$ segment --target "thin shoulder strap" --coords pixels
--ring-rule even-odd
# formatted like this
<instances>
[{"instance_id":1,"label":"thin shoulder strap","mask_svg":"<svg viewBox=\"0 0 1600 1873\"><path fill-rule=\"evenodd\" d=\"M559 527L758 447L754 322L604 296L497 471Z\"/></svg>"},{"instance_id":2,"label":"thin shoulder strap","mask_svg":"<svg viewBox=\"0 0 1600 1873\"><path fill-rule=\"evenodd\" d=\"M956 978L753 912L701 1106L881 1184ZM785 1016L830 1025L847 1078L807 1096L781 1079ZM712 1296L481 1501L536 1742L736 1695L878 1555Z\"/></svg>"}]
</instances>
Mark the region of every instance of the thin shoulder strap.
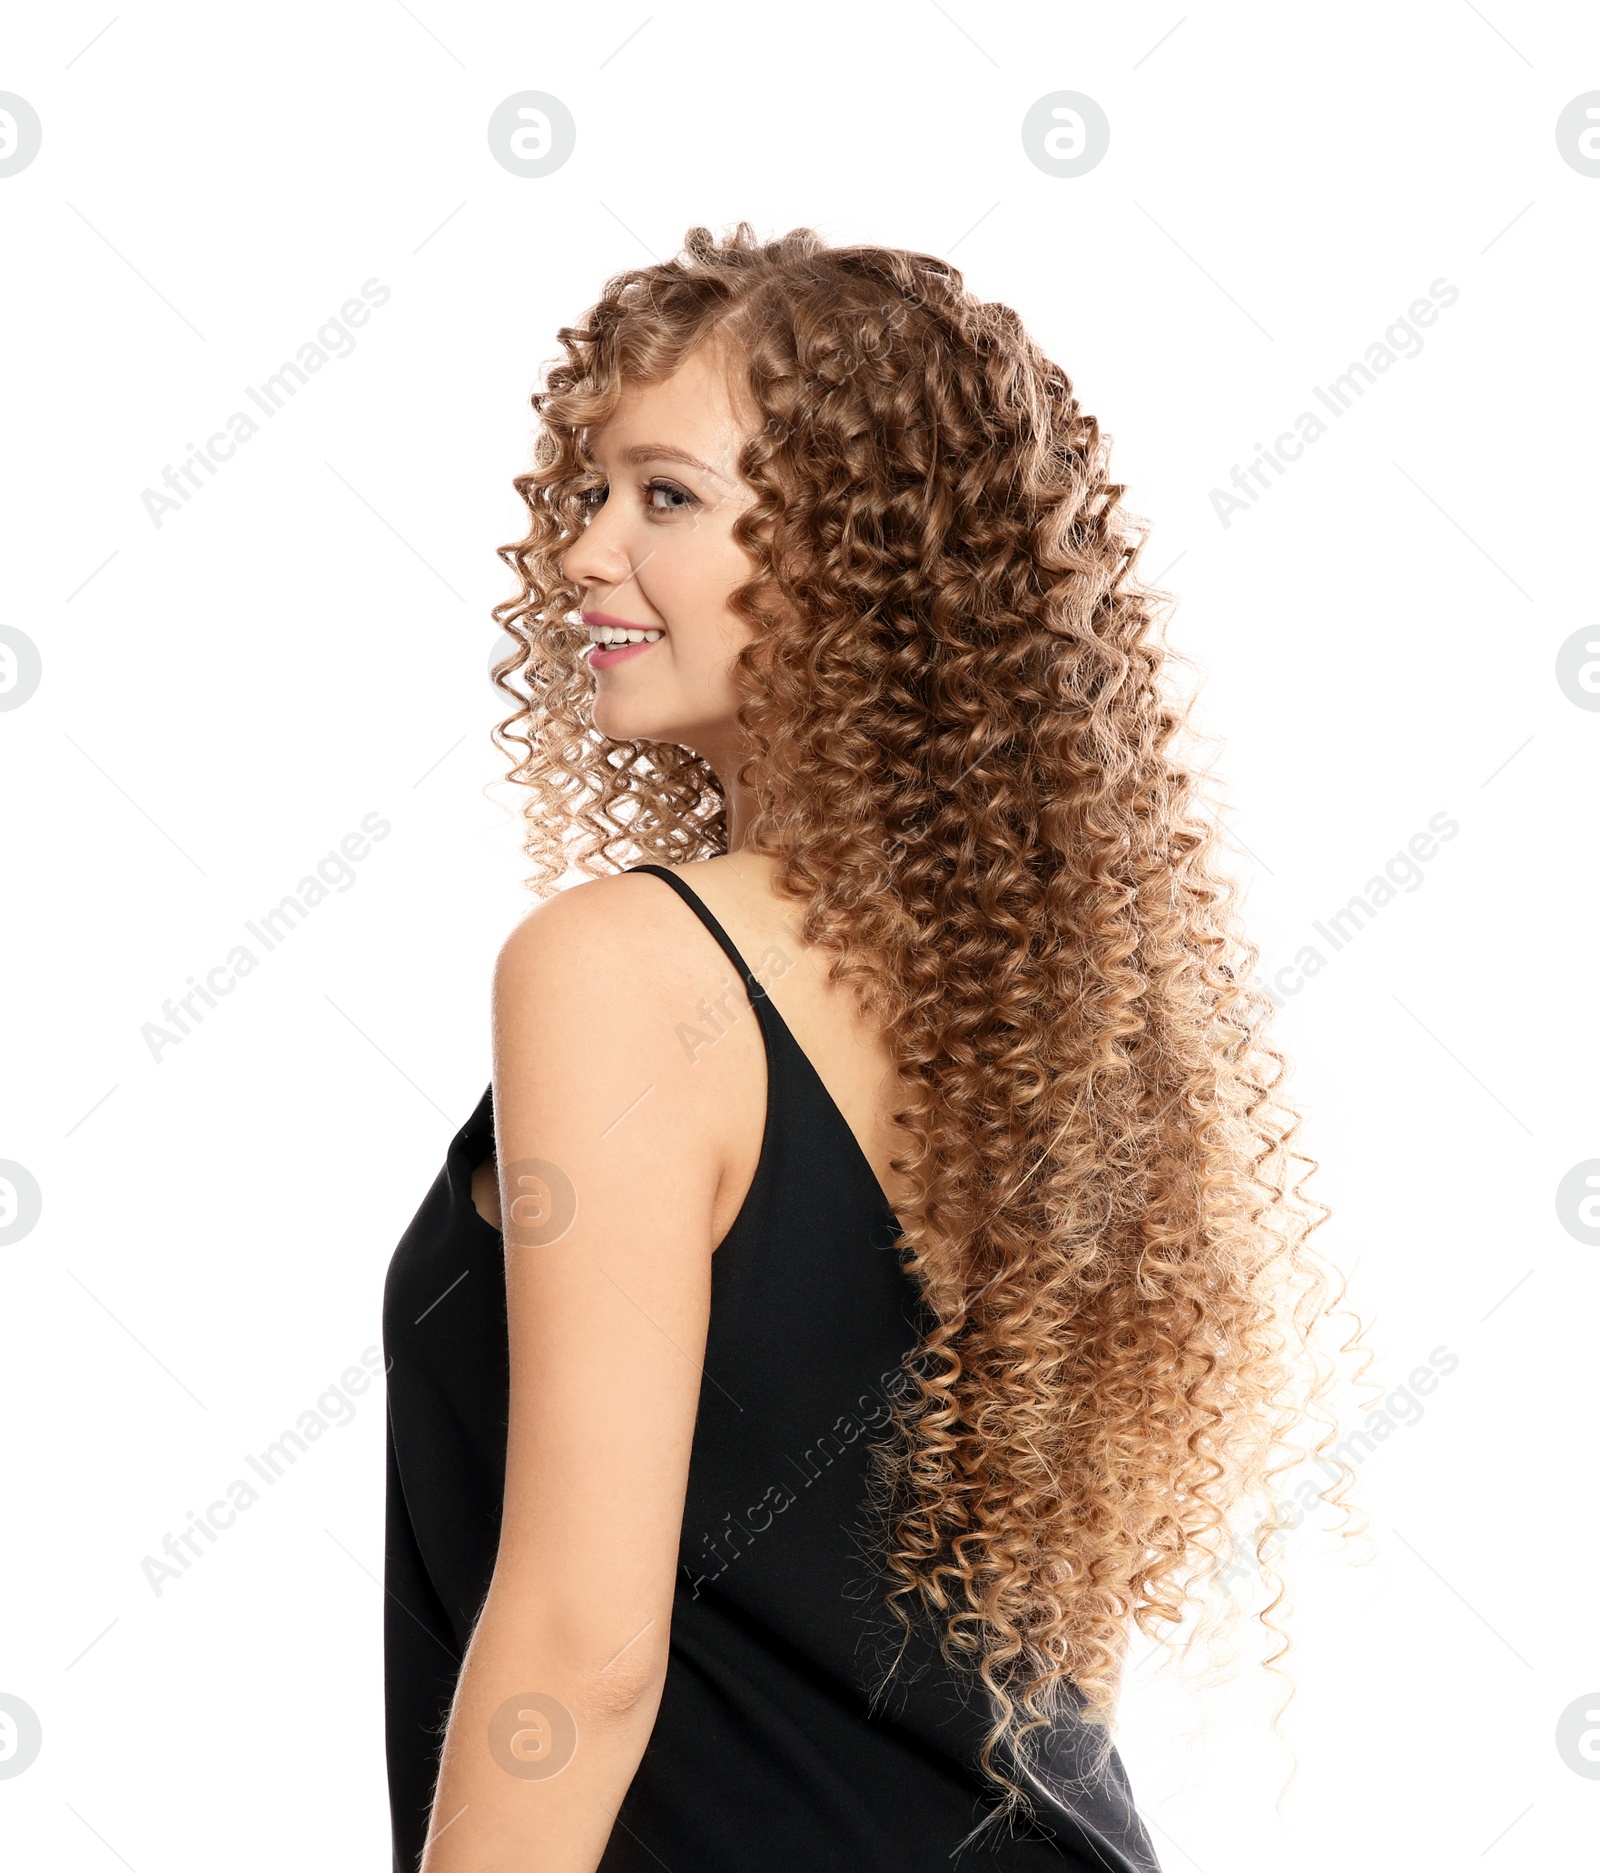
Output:
<instances>
[{"instance_id":1,"label":"thin shoulder strap","mask_svg":"<svg viewBox=\"0 0 1600 1873\"><path fill-rule=\"evenodd\" d=\"M718 921L696 893L677 874L655 863L644 863L627 868L631 872L647 872L662 878L686 902L717 941L742 978L753 1005L765 999L765 992L740 953Z\"/></svg>"}]
</instances>

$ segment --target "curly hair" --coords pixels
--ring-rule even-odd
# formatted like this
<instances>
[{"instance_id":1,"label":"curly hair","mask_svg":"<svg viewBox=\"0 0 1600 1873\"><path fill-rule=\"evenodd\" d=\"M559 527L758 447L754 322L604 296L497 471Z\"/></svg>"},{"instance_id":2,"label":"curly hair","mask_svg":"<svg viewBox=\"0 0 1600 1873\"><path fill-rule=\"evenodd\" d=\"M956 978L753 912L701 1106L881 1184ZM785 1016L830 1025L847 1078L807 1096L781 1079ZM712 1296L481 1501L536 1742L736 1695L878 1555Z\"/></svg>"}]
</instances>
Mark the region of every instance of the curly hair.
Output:
<instances>
[{"instance_id":1,"label":"curly hair","mask_svg":"<svg viewBox=\"0 0 1600 1873\"><path fill-rule=\"evenodd\" d=\"M774 883L894 1047L906 1133L900 1249L931 1322L877 1463L877 1505L887 1517L888 1604L909 1636L913 1608L933 1618L948 1659L975 1669L994 1715L980 1762L1009 1809L1028 1806L1005 1755L1037 1784L1027 1739L1070 1706L1108 1738L1131 1625L1165 1642L1195 1604L1212 1632L1232 1613L1223 1574L1248 1545L1274 1596L1260 1615L1282 1645L1271 1478L1336 1441L1324 1331L1345 1291L1306 1240L1329 1212L1292 1175L1300 1116L1278 1091L1288 1066L1266 1031L1271 1014L1195 771L1175 748L1188 716L1166 693L1159 594L1133 577L1144 534L1127 519L1099 426L1006 304L979 302L947 262L877 245L832 247L809 228L763 243L744 221L722 238L693 227L678 258L614 275L531 398L540 420L532 470L514 479L530 516L526 538L498 550L521 585L493 614L517 642L495 679L521 706L494 731L527 798L528 888L549 896L570 869L600 877L642 860L683 864L725 849L725 801L712 767L683 746L603 738L589 720L593 689L560 560L584 526L581 492L597 480L584 443L630 383L660 381L711 338L726 347L760 426L738 459L756 498L733 526L756 570L728 601L757 631L735 661L755 848L779 860ZM1350 1467L1328 1461L1323 1501L1344 1506ZM1293 1441L1310 1420L1327 1427L1312 1446Z\"/></svg>"}]
</instances>

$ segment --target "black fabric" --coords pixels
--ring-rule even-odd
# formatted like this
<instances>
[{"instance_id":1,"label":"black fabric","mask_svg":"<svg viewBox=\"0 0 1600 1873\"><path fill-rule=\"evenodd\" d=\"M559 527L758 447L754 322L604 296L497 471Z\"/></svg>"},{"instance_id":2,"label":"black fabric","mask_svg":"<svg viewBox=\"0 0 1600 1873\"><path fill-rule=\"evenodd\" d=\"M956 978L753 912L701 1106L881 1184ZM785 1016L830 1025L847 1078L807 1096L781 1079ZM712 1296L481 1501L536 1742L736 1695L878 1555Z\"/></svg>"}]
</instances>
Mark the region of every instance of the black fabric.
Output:
<instances>
[{"instance_id":1,"label":"black fabric","mask_svg":"<svg viewBox=\"0 0 1600 1873\"><path fill-rule=\"evenodd\" d=\"M673 888L725 950L756 1010L768 1058L767 1114L759 1162L746 1202L714 1256L709 1334L688 1478L667 1674L658 1717L600 1865L600 1873L941 1873L952 1867L1023 1873L1144 1873L1158 1866L1116 1753L1085 1776L1087 1731L1075 1724L1052 1733L1040 1753L1065 1781L1035 1796L1035 1818L950 1856L994 1800L975 1763L989 1715L977 1685L957 1676L924 1629L901 1657L886 1692L873 1699L896 1642L877 1579L866 1462L919 1337L920 1299L894 1253L895 1221L870 1166L833 1099L725 933L688 885L661 866L641 865ZM385 1681L394 1873L417 1873L453 1686L494 1567L503 1486L508 1394L507 1322L501 1238L471 1203L471 1170L494 1150L491 1092L486 1091L390 1262L382 1328L389 1371Z\"/></svg>"}]
</instances>

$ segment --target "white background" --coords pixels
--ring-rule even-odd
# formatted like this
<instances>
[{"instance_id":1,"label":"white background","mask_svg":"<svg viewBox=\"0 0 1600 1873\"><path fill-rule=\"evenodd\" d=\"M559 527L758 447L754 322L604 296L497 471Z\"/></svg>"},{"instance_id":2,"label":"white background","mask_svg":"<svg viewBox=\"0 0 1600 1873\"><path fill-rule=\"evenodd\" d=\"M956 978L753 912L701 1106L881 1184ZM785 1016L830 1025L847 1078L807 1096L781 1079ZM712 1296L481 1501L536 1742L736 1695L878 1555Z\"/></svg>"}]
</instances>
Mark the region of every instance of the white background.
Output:
<instances>
[{"instance_id":1,"label":"white background","mask_svg":"<svg viewBox=\"0 0 1600 1873\"><path fill-rule=\"evenodd\" d=\"M53 1871L388 1866L381 1702L382 1395L374 1390L179 1579L154 1594L140 1564L376 1342L387 1257L487 1081L491 959L525 906L513 796L489 742L491 606L513 590L493 548L517 536L537 372L611 271L672 254L690 225L795 226L947 256L982 296L1011 303L1115 438L1114 467L1153 530L1143 565L1178 594L1171 641L1194 659L1266 962L1277 969L1438 812L1460 831L1281 1014L1328 1221L1315 1239L1351 1276L1388 1389L1443 1346L1459 1365L1359 1470L1377 1554L1368 1566L1309 1551L1297 1581L1284 1744L1255 1668L1209 1698L1138 1666L1119 1742L1168 1873L1591 1865L1600 1787L1562 1762L1556 1720L1600 1685L1591 1448L1596 1257L1557 1217L1557 1183L1599 1150L1592 939L1597 715L1561 692L1556 651L1594 619L1595 233L1600 187L1557 153L1560 108L1600 83L1600 16L1575 4L915 5L640 10L471 3L128 7L14 14L0 76L43 120L38 159L0 184L8 415L0 467L10 542L1 619L40 647L38 693L1 719L8 916L0 1147L44 1192L38 1227L0 1251L7 1490L0 1688L39 1713L43 1752L0 1791L9 1865ZM140 1031L371 811L393 832L203 1025L154 1061ZM371 278L393 295L337 359L160 528L140 498ZM1457 302L1255 505L1223 527L1210 495L1441 277ZM485 140L493 107L525 88L561 97L579 126L573 159L544 180L509 175ZM1075 180L1041 174L1019 136L1028 106L1060 88L1094 97L1112 124L1106 160Z\"/></svg>"}]
</instances>

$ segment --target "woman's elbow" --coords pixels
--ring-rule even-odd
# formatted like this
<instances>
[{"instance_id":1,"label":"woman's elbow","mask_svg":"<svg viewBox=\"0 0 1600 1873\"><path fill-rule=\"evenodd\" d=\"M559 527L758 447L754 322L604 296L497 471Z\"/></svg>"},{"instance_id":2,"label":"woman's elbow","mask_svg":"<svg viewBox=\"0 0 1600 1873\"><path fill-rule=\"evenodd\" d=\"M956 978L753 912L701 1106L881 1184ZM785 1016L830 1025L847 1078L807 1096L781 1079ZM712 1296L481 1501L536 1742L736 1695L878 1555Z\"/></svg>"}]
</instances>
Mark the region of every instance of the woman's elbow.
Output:
<instances>
[{"instance_id":1,"label":"woman's elbow","mask_svg":"<svg viewBox=\"0 0 1600 1873\"><path fill-rule=\"evenodd\" d=\"M574 1694L579 1704L573 1715L581 1726L585 1720L598 1725L607 1723L628 1724L647 1716L653 1720L665 1682L666 1662L664 1657L658 1662L653 1656L636 1662L623 1661L584 1676L574 1682Z\"/></svg>"},{"instance_id":2,"label":"woman's elbow","mask_svg":"<svg viewBox=\"0 0 1600 1873\"><path fill-rule=\"evenodd\" d=\"M629 1622L591 1608L558 1610L547 1591L536 1597L517 1590L516 1583L498 1576L490 1591L472 1643L473 1661L487 1678L499 1682L518 1681L507 1691L538 1691L558 1699L580 1729L632 1724L648 1714L651 1720L665 1683L668 1655L666 1619L643 1615Z\"/></svg>"}]
</instances>

